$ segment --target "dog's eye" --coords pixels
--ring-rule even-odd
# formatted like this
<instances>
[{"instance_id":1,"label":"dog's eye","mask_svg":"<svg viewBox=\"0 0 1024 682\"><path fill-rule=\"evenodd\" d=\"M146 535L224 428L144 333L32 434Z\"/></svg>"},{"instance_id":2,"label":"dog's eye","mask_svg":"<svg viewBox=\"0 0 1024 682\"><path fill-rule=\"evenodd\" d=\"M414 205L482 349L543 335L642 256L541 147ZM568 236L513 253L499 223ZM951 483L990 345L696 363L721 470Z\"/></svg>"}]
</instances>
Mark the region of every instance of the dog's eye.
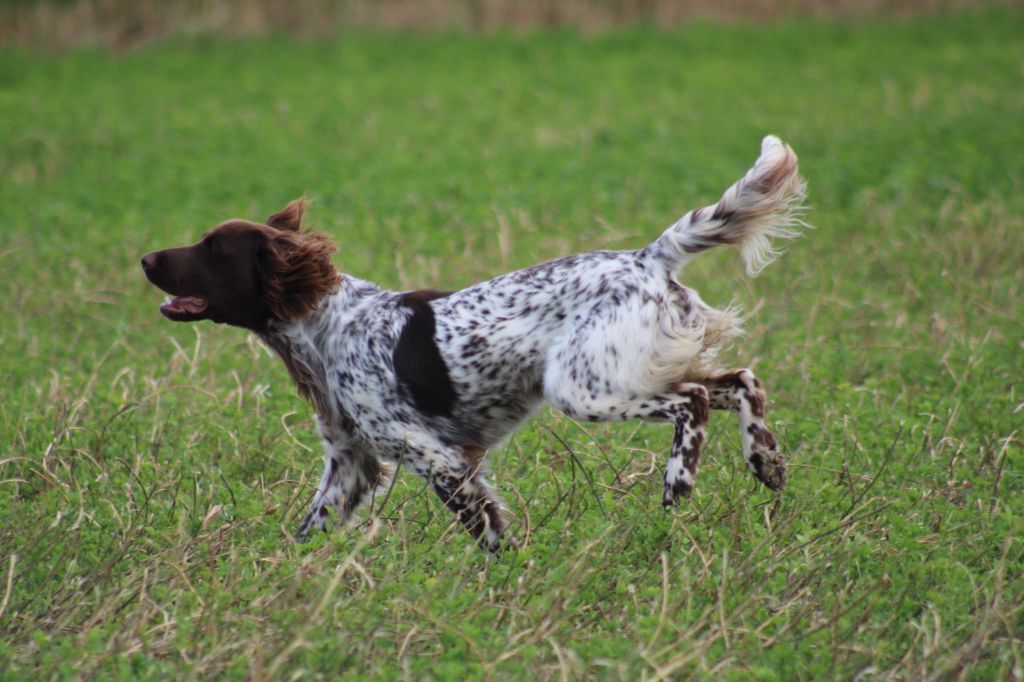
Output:
<instances>
[{"instance_id":1,"label":"dog's eye","mask_svg":"<svg viewBox=\"0 0 1024 682\"><path fill-rule=\"evenodd\" d=\"M219 242L213 238L208 238L203 241L203 247L206 252L214 256L219 256L222 252Z\"/></svg>"}]
</instances>

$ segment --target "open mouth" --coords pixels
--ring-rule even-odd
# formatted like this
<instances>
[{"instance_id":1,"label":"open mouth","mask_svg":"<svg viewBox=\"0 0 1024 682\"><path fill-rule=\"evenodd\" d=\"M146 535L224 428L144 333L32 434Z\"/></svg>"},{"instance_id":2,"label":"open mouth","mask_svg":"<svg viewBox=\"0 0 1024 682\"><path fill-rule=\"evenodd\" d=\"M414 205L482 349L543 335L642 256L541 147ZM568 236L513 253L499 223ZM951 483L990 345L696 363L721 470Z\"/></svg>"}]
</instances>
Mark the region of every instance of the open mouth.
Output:
<instances>
[{"instance_id":1,"label":"open mouth","mask_svg":"<svg viewBox=\"0 0 1024 682\"><path fill-rule=\"evenodd\" d=\"M169 319L176 321L189 321L201 319L207 307L207 299L196 296L184 296L182 297L169 297L160 307L160 312Z\"/></svg>"}]
</instances>

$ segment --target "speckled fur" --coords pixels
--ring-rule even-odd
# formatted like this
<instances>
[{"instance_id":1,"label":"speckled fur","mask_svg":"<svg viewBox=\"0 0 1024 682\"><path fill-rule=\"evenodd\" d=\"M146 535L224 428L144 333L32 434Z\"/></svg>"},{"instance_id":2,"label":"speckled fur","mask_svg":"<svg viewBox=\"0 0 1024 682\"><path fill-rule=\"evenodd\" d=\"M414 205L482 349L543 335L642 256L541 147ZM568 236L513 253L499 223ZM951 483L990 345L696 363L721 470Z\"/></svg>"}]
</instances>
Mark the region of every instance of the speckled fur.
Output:
<instances>
[{"instance_id":1,"label":"speckled fur","mask_svg":"<svg viewBox=\"0 0 1024 682\"><path fill-rule=\"evenodd\" d=\"M300 319L271 319L256 331L286 363L304 395L314 402L325 447L325 472L298 535L331 527L327 508L335 508L340 522L387 480L396 462L422 476L482 546L495 552L502 544L507 523L500 499L485 477L485 452L520 425L544 400L576 420L670 422L675 430L664 481L663 503L668 506L692 493L710 408L728 410L739 415L745 461L758 479L776 490L785 483L784 462L764 421L765 394L750 370L723 371L716 361L717 349L741 332L736 313L713 309L675 279L675 272L700 251L722 243L739 245L751 269L761 269L776 253L767 238L794 236L803 189L792 150L769 136L755 167L714 205L688 213L648 247L634 251L599 251L569 256L501 276L453 293L388 291L350 275L343 276L335 292L322 297L311 314Z\"/></svg>"},{"instance_id":2,"label":"speckled fur","mask_svg":"<svg viewBox=\"0 0 1024 682\"><path fill-rule=\"evenodd\" d=\"M674 278L673 271L699 248L678 249L681 240L671 227L666 236L641 251L581 253L511 273L454 293L426 297L435 321L434 339L457 397L447 414L428 414L417 407L407 386L392 372L392 352L414 313L405 299L416 294L390 292L349 276L313 317L300 323L277 323L267 336L268 344L319 368L328 395L334 398L320 419L341 425L335 438L360 443L386 461L401 459L428 481L484 547L496 550L505 526L501 503L483 476L480 455L513 430L544 400L573 418L588 421L643 420L673 422L676 428L665 477L663 503L668 507L692 492L710 408L731 410L740 416L744 457L754 475L775 490L785 482L784 463L764 422L764 393L749 370L721 374L714 358L719 347L741 331L734 312L714 310ZM321 506L345 498L343 518L375 482L370 475L348 476L341 485L324 483L337 494L318 495L301 531L326 525ZM782 157L788 171L766 190L776 189L779 181L789 184L780 199L787 212L802 192L792 152ZM714 244L714 232L705 231L703 249ZM727 209L708 207L707 215L721 215Z\"/></svg>"}]
</instances>

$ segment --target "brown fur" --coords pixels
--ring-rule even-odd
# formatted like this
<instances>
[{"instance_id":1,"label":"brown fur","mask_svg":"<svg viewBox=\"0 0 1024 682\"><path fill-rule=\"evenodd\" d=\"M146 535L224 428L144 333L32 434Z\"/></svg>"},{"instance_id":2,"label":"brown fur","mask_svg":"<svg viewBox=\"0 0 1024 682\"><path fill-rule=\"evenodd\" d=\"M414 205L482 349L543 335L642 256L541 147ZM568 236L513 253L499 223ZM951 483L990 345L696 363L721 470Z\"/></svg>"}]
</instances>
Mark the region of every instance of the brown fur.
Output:
<instances>
[{"instance_id":1,"label":"brown fur","mask_svg":"<svg viewBox=\"0 0 1024 682\"><path fill-rule=\"evenodd\" d=\"M148 279L174 297L197 297L206 302L205 308L191 313L171 312L165 314L179 321L211 320L243 327L261 333L265 331L268 320L301 320L314 311L325 297L337 291L343 277L332 264L331 257L336 247L328 236L318 232L300 229L307 202L304 198L293 201L263 224L242 220L229 220L212 229L195 245L154 252L143 257L142 264Z\"/></svg>"},{"instance_id":2,"label":"brown fur","mask_svg":"<svg viewBox=\"0 0 1024 682\"><path fill-rule=\"evenodd\" d=\"M283 337L277 336L267 336L267 343L282 359L289 374L296 386L301 396L311 401L319 413L327 413L329 406L326 387L318 380L316 371L300 360L298 354L294 353Z\"/></svg>"},{"instance_id":3,"label":"brown fur","mask_svg":"<svg viewBox=\"0 0 1024 682\"><path fill-rule=\"evenodd\" d=\"M310 202L305 198L300 198L290 202L280 211L269 217L267 221L267 225L283 231L290 231L297 232L300 230L303 217L306 210Z\"/></svg>"},{"instance_id":4,"label":"brown fur","mask_svg":"<svg viewBox=\"0 0 1024 682\"><path fill-rule=\"evenodd\" d=\"M327 235L316 232L281 231L266 243L262 265L265 276L266 300L271 312L277 319L294 320L306 318L318 305L322 298L336 292L342 278L331 262L331 255L337 248Z\"/></svg>"}]
</instances>

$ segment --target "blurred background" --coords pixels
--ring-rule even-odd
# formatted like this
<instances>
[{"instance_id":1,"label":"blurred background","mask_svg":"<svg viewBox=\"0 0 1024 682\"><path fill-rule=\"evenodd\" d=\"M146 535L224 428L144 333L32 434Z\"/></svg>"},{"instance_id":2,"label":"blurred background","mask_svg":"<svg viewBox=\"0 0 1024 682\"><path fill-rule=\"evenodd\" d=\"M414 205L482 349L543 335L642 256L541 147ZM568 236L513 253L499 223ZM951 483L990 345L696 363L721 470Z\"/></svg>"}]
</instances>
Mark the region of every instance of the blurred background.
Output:
<instances>
[{"instance_id":1,"label":"blurred background","mask_svg":"<svg viewBox=\"0 0 1024 682\"><path fill-rule=\"evenodd\" d=\"M211 34L235 36L252 36L281 31L307 36L324 36L345 28L403 29L407 30L458 29L474 31L566 26L592 31L624 23L644 22L666 27L694 20L760 21L799 17L833 18L852 17L908 17L926 13L971 9L995 5L1020 5L1017 0L294 0L3 0L0 4L0 42L65 47L77 45L103 45L117 50L177 34Z\"/></svg>"}]
</instances>

